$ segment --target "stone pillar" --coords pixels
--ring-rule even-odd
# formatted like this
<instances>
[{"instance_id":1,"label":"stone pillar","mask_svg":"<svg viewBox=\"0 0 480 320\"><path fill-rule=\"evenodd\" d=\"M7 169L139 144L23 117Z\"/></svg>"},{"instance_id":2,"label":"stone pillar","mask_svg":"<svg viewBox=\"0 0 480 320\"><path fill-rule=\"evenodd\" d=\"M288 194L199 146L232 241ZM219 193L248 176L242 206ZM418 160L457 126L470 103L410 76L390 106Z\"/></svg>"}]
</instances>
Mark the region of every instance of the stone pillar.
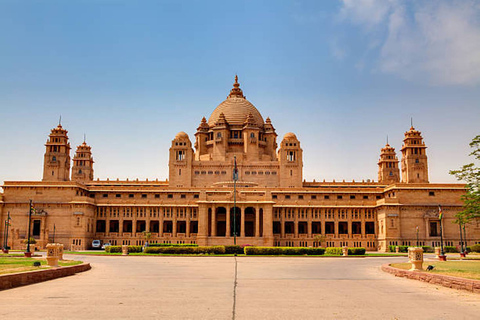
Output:
<instances>
[{"instance_id":1,"label":"stone pillar","mask_svg":"<svg viewBox=\"0 0 480 320\"><path fill-rule=\"evenodd\" d=\"M213 237L217 236L217 231L216 214L216 210L214 206L211 207L212 212L211 221L211 236Z\"/></svg>"},{"instance_id":2,"label":"stone pillar","mask_svg":"<svg viewBox=\"0 0 480 320\"><path fill-rule=\"evenodd\" d=\"M159 210L159 237L163 237L164 219L165 208L163 208L159 207L158 212Z\"/></svg>"},{"instance_id":3,"label":"stone pillar","mask_svg":"<svg viewBox=\"0 0 480 320\"><path fill-rule=\"evenodd\" d=\"M409 262L412 263L412 267L409 271L414 271L423 270L423 248L419 247L409 247L408 250Z\"/></svg>"},{"instance_id":4,"label":"stone pillar","mask_svg":"<svg viewBox=\"0 0 480 320\"><path fill-rule=\"evenodd\" d=\"M175 208L175 212L174 213L174 209L172 206L171 210L172 214L172 236L174 239L177 235L177 218L178 208Z\"/></svg>"},{"instance_id":5,"label":"stone pillar","mask_svg":"<svg viewBox=\"0 0 480 320\"><path fill-rule=\"evenodd\" d=\"M59 258L58 254L59 244L54 243L50 243L46 245L47 253L47 257L46 257L48 265L52 267L58 267L58 262Z\"/></svg>"},{"instance_id":6,"label":"stone pillar","mask_svg":"<svg viewBox=\"0 0 480 320\"><path fill-rule=\"evenodd\" d=\"M294 238L297 239L298 237L298 221L299 209L295 209L294 212Z\"/></svg>"},{"instance_id":7,"label":"stone pillar","mask_svg":"<svg viewBox=\"0 0 480 320\"><path fill-rule=\"evenodd\" d=\"M208 208L206 204L199 204L198 211L198 226L197 241L200 246L203 246L207 245L208 231Z\"/></svg>"},{"instance_id":8,"label":"stone pillar","mask_svg":"<svg viewBox=\"0 0 480 320\"><path fill-rule=\"evenodd\" d=\"M241 216L240 233L240 237L245 237L245 207L243 206L242 205L240 209L241 211Z\"/></svg>"},{"instance_id":9,"label":"stone pillar","mask_svg":"<svg viewBox=\"0 0 480 320\"><path fill-rule=\"evenodd\" d=\"M122 245L122 256L124 256L128 255L128 245Z\"/></svg>"},{"instance_id":10,"label":"stone pillar","mask_svg":"<svg viewBox=\"0 0 480 320\"><path fill-rule=\"evenodd\" d=\"M64 246L63 244L58 244L59 248L58 247L58 252L59 260L63 260Z\"/></svg>"},{"instance_id":11,"label":"stone pillar","mask_svg":"<svg viewBox=\"0 0 480 320\"><path fill-rule=\"evenodd\" d=\"M272 223L273 219L273 205L271 204L266 204L264 208L263 215L263 232L264 246L273 246L274 242L273 231L273 227Z\"/></svg>"},{"instance_id":12,"label":"stone pillar","mask_svg":"<svg viewBox=\"0 0 480 320\"><path fill-rule=\"evenodd\" d=\"M441 254L441 247L435 247L434 250L435 254L435 258L439 259L439 258Z\"/></svg>"},{"instance_id":13,"label":"stone pillar","mask_svg":"<svg viewBox=\"0 0 480 320\"><path fill-rule=\"evenodd\" d=\"M348 247L346 246L345 245L342 249L343 256L348 256Z\"/></svg>"},{"instance_id":14,"label":"stone pillar","mask_svg":"<svg viewBox=\"0 0 480 320\"><path fill-rule=\"evenodd\" d=\"M192 212L192 208L190 207L185 209L187 213L186 214L186 237L189 238L190 236L190 219Z\"/></svg>"},{"instance_id":15,"label":"stone pillar","mask_svg":"<svg viewBox=\"0 0 480 320\"><path fill-rule=\"evenodd\" d=\"M260 216L260 210L258 206L256 206L255 209L255 236L257 239L260 235L260 219L259 214Z\"/></svg>"},{"instance_id":16,"label":"stone pillar","mask_svg":"<svg viewBox=\"0 0 480 320\"><path fill-rule=\"evenodd\" d=\"M230 206L227 206L226 209L226 238L229 238L231 234L230 219L230 214L231 216L230 209L231 209Z\"/></svg>"}]
</instances>

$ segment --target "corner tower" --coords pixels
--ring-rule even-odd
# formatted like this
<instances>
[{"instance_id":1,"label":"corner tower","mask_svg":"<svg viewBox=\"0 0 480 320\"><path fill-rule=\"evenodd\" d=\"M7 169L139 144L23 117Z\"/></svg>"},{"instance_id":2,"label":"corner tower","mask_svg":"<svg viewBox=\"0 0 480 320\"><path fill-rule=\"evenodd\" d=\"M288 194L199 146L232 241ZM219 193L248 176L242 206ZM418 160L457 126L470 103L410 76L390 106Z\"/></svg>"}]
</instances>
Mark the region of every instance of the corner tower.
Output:
<instances>
[{"instance_id":1,"label":"corner tower","mask_svg":"<svg viewBox=\"0 0 480 320\"><path fill-rule=\"evenodd\" d=\"M72 180L83 183L92 181L94 177L93 163L94 163L90 146L84 141L82 144L77 147L76 152L73 159L72 176Z\"/></svg>"},{"instance_id":2,"label":"corner tower","mask_svg":"<svg viewBox=\"0 0 480 320\"><path fill-rule=\"evenodd\" d=\"M300 146L300 143L295 134L291 133L285 134L280 147L278 151L278 156L280 168L280 187L302 187L303 167L303 152Z\"/></svg>"},{"instance_id":3,"label":"corner tower","mask_svg":"<svg viewBox=\"0 0 480 320\"><path fill-rule=\"evenodd\" d=\"M184 132L179 132L172 141L172 145L169 154L169 185L172 187L192 187L192 164L194 155L191 142L188 135Z\"/></svg>"},{"instance_id":4,"label":"corner tower","mask_svg":"<svg viewBox=\"0 0 480 320\"><path fill-rule=\"evenodd\" d=\"M378 179L379 183L391 184L400 182L400 175L398 163L399 163L398 159L395 152L395 148L391 147L388 143L381 150L380 158L378 164Z\"/></svg>"},{"instance_id":5,"label":"corner tower","mask_svg":"<svg viewBox=\"0 0 480 320\"><path fill-rule=\"evenodd\" d=\"M402 152L402 158L401 162L402 168L402 183L428 183L428 162L426 152L426 148L420 131L418 131L412 126L409 131L405 132L405 137L403 141Z\"/></svg>"},{"instance_id":6,"label":"corner tower","mask_svg":"<svg viewBox=\"0 0 480 320\"><path fill-rule=\"evenodd\" d=\"M44 169L42 181L70 181L70 145L68 141L68 131L62 128L60 123L56 128L52 129L48 139L45 145L46 147L46 151L44 157Z\"/></svg>"}]
</instances>

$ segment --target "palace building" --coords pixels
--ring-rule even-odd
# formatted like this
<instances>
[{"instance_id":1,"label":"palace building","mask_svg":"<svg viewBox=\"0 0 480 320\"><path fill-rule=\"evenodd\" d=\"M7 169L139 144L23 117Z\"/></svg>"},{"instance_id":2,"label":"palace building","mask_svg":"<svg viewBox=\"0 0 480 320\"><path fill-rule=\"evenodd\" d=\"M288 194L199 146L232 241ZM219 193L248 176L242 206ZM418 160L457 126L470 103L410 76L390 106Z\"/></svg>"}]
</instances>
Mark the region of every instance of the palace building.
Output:
<instances>
[{"instance_id":1,"label":"palace building","mask_svg":"<svg viewBox=\"0 0 480 320\"><path fill-rule=\"evenodd\" d=\"M156 243L196 243L200 245L233 245L235 234L237 244L265 246L338 246L365 247L369 250L387 251L389 245L416 245L439 246L440 239L439 204L444 212L443 234L446 245L460 245L459 226L453 223L455 214L462 210L461 196L465 193L464 184L429 183L427 148L420 131L412 127L405 132L400 162L394 148L387 144L381 149L378 164L378 181L328 182L304 181L303 176L303 155L300 141L294 133L287 133L278 144L276 131L270 118L264 119L256 107L244 97L237 78L227 98L215 108L208 119L202 118L193 139L184 132L178 133L172 141L169 153L169 179L165 181L94 180L92 148L84 142L78 146L72 160L67 130L60 125L52 129L45 145L42 181L6 181L0 194L1 235L5 233L5 221L10 213L9 247L23 250L29 227L37 248L44 248L47 243L53 241L63 243L68 250L88 249L95 238L116 245L142 245L147 240ZM480 240L480 223L471 223L466 230L468 244ZM29 203L31 199L35 209L29 225ZM238 181L232 181L235 164L238 171Z\"/></svg>"}]
</instances>

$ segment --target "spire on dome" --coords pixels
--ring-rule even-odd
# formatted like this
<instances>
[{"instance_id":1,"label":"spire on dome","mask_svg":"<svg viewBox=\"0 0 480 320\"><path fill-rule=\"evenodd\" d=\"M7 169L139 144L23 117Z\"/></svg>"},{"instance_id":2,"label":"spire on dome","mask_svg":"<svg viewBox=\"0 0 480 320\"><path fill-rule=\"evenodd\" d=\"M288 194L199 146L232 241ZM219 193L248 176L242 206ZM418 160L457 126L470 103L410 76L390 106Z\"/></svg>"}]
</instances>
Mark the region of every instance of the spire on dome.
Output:
<instances>
[{"instance_id":1,"label":"spire on dome","mask_svg":"<svg viewBox=\"0 0 480 320\"><path fill-rule=\"evenodd\" d=\"M244 98L245 100L245 95L244 97L243 92L240 88L240 84L238 82L238 77L236 74L235 78L235 82L233 85L234 88L233 89L232 88L228 97L235 97Z\"/></svg>"}]
</instances>

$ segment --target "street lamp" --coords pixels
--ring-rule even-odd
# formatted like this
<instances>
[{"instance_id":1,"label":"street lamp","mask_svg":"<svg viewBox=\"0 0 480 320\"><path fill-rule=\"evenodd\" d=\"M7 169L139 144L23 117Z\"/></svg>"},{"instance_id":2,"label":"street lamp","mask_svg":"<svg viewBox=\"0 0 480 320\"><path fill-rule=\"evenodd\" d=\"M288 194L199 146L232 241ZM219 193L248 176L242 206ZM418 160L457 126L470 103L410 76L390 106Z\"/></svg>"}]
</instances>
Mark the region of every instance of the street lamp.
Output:
<instances>
[{"instance_id":1,"label":"street lamp","mask_svg":"<svg viewBox=\"0 0 480 320\"><path fill-rule=\"evenodd\" d=\"M442 261L446 261L446 258L444 250L443 241L443 224L442 222L443 218L443 214L442 210L441 205L438 205L439 214L440 228L441 246L441 253L439 257L440 260Z\"/></svg>"},{"instance_id":2,"label":"street lamp","mask_svg":"<svg viewBox=\"0 0 480 320\"><path fill-rule=\"evenodd\" d=\"M26 257L31 257L30 246L30 242L31 224L32 206L32 200L29 200L29 209L28 226L27 243L27 248L25 254Z\"/></svg>"},{"instance_id":3,"label":"street lamp","mask_svg":"<svg viewBox=\"0 0 480 320\"><path fill-rule=\"evenodd\" d=\"M418 248L419 244L419 228L420 227L416 226L416 245Z\"/></svg>"},{"instance_id":4,"label":"street lamp","mask_svg":"<svg viewBox=\"0 0 480 320\"><path fill-rule=\"evenodd\" d=\"M236 156L234 156L234 168L233 173L234 191L234 205L233 210L234 220L233 218L234 226L234 245L236 245L236 183L238 179L238 172L236 160Z\"/></svg>"}]
</instances>

